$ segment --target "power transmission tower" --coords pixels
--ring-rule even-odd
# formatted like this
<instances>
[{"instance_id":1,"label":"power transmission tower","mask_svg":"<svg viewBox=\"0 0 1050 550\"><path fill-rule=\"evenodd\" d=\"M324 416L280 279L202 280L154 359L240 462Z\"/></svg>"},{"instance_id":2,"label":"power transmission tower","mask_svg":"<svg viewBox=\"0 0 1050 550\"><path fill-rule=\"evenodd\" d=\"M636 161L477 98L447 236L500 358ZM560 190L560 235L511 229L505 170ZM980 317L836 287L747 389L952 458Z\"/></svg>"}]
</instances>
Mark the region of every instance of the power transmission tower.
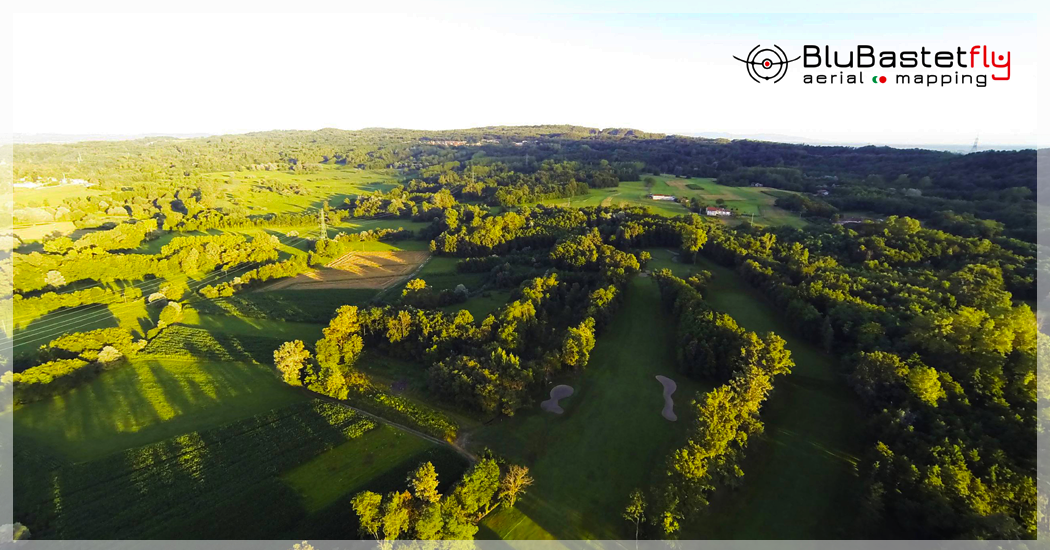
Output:
<instances>
[{"instance_id":1,"label":"power transmission tower","mask_svg":"<svg viewBox=\"0 0 1050 550\"><path fill-rule=\"evenodd\" d=\"M978 146L979 134L975 139L972 147L970 151L970 153L974 153L978 151Z\"/></svg>"},{"instance_id":2,"label":"power transmission tower","mask_svg":"<svg viewBox=\"0 0 1050 550\"><path fill-rule=\"evenodd\" d=\"M326 218L324 209L322 208L319 213L320 217L320 234L322 242L328 240L327 228L326 223Z\"/></svg>"}]
</instances>

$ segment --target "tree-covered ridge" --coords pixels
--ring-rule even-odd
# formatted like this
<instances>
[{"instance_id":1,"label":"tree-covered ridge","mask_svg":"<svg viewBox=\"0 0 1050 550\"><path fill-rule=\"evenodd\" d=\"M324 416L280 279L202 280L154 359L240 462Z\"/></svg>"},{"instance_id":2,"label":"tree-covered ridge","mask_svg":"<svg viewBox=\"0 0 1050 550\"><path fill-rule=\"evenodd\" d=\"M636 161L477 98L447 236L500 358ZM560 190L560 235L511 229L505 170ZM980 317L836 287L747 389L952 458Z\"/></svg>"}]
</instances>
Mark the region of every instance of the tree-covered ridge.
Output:
<instances>
[{"instance_id":1,"label":"tree-covered ridge","mask_svg":"<svg viewBox=\"0 0 1050 550\"><path fill-rule=\"evenodd\" d=\"M946 210L1003 222L1009 235L1035 241L1035 151L995 151L964 155L917 149L904 150L887 147L810 146L743 140L730 141L652 134L634 130L585 128L570 126L540 126L536 127L499 127L442 131L379 129L264 132L190 139L157 138L123 142L91 142L56 145L19 145L15 151L15 178L33 181L64 177L81 179L110 187L153 183L197 188L211 172L250 169L309 171L326 164L373 169L391 168L418 174L421 181L437 185L462 185L466 194L478 193L486 187L499 187L496 197L500 204L515 204L544 198L573 196L589 187L607 187L644 171L699 177L716 177L727 186L760 183L769 187L810 191L835 188L828 201L841 210L862 210L926 218ZM576 163L582 172L571 181L525 180L547 163Z\"/></svg>"},{"instance_id":2,"label":"tree-covered ridge","mask_svg":"<svg viewBox=\"0 0 1050 550\"><path fill-rule=\"evenodd\" d=\"M870 410L872 447L863 468L869 488L864 511L907 536L943 538L1011 538L1035 536L1036 511L1035 485L1036 371L1037 324L1030 306L1014 301L1014 293L1029 294L1033 258L1016 255L977 237L964 238L922 228L916 220L892 218L857 230L812 228L804 231L713 231L703 253L736 269L741 276L766 292L815 342L846 357L852 383Z\"/></svg>"}]
</instances>

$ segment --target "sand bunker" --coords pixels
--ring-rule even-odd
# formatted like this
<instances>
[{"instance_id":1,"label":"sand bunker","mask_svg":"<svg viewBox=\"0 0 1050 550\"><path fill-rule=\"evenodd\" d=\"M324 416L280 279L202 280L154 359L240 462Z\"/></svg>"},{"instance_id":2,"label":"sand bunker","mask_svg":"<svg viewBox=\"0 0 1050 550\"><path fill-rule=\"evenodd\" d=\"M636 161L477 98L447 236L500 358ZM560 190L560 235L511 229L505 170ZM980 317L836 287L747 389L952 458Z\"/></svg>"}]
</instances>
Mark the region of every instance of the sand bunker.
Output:
<instances>
[{"instance_id":1,"label":"sand bunker","mask_svg":"<svg viewBox=\"0 0 1050 550\"><path fill-rule=\"evenodd\" d=\"M662 416L669 421L676 421L677 417L673 410L673 401L672 396L675 391L677 386L674 381L666 377L657 374L656 379L660 382L663 387L663 395L665 402L662 412Z\"/></svg>"},{"instance_id":2,"label":"sand bunker","mask_svg":"<svg viewBox=\"0 0 1050 550\"><path fill-rule=\"evenodd\" d=\"M543 401L540 405L543 410L557 414L562 414L565 410L559 405L559 401L574 394L574 390L571 386L563 385L557 385L550 392L550 399Z\"/></svg>"}]
</instances>

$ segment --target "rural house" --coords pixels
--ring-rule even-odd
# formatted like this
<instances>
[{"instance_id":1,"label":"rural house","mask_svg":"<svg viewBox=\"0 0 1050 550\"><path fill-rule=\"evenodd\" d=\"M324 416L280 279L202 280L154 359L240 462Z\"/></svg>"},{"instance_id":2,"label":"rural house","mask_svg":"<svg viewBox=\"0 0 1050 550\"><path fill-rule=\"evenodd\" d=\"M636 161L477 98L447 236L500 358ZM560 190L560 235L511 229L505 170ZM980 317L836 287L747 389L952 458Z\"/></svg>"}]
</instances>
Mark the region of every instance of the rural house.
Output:
<instances>
[{"instance_id":1,"label":"rural house","mask_svg":"<svg viewBox=\"0 0 1050 550\"><path fill-rule=\"evenodd\" d=\"M719 207L705 207L704 214L708 216L731 216L731 211L727 209Z\"/></svg>"}]
</instances>

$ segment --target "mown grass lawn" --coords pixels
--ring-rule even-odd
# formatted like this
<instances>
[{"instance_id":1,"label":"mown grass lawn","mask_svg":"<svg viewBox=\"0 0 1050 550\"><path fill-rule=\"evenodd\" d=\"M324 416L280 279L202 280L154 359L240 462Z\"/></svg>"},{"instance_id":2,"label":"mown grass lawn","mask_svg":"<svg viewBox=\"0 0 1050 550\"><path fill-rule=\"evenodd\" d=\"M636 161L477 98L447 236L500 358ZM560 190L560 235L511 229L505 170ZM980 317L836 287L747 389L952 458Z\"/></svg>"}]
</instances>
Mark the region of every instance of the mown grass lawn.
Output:
<instances>
[{"instance_id":1,"label":"mown grass lawn","mask_svg":"<svg viewBox=\"0 0 1050 550\"><path fill-rule=\"evenodd\" d=\"M463 309L468 310L477 322L483 321L488 315L493 313L509 301L511 294L510 290L503 289L499 290L486 291L469 297L465 302L439 308L443 311L454 314Z\"/></svg>"},{"instance_id":2,"label":"mown grass lawn","mask_svg":"<svg viewBox=\"0 0 1050 550\"><path fill-rule=\"evenodd\" d=\"M500 510L485 519L481 534L507 539L621 539L630 535L621 516L629 491L649 485L653 472L674 446L682 440L691 422L687 413L691 399L706 386L676 374L672 324L662 311L657 287L651 278L635 277L627 286L625 301L611 323L599 337L586 371L554 382L571 385L576 393L561 402L566 414L558 415L540 411L537 403L532 409L519 411L515 417L499 419L471 434L471 444L478 449L486 447L514 462L529 465L536 482L513 510ZM679 420L671 423L660 416L663 405L662 388L654 376L665 375L679 383L674 398Z\"/></svg>"}]
</instances>

